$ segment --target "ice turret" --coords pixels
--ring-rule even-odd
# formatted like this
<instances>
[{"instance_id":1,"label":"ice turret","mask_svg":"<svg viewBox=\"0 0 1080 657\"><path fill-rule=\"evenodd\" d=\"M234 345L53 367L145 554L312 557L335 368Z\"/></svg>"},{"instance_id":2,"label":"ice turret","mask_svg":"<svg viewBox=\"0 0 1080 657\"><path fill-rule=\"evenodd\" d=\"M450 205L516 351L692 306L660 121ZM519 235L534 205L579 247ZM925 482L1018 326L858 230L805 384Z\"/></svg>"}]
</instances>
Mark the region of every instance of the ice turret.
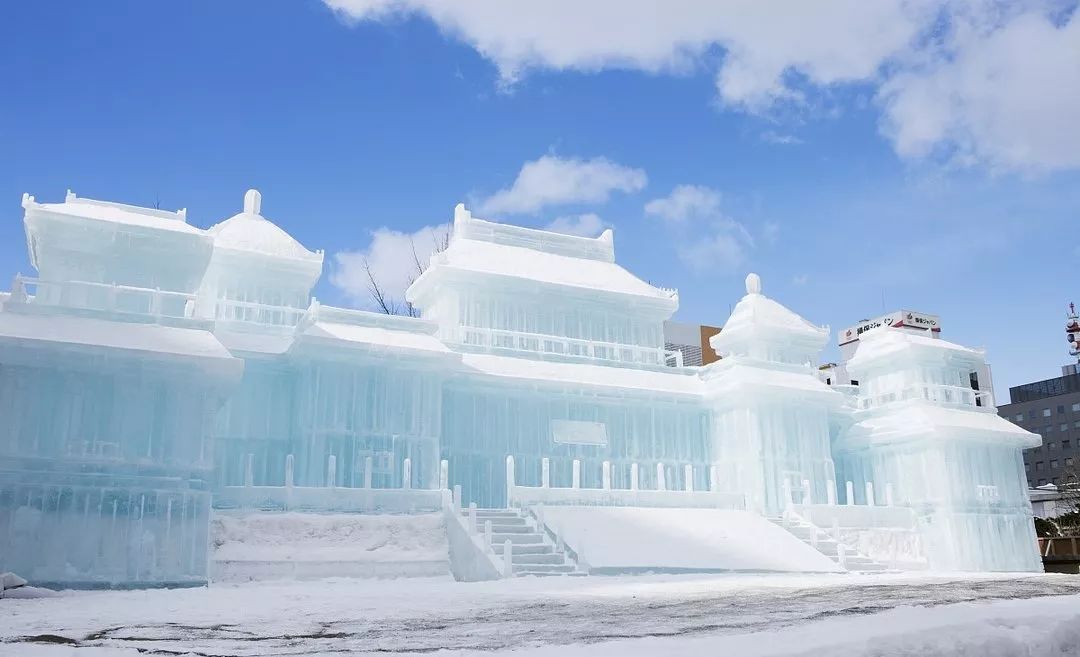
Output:
<instances>
[{"instance_id":1,"label":"ice turret","mask_svg":"<svg viewBox=\"0 0 1080 657\"><path fill-rule=\"evenodd\" d=\"M310 291L321 274L324 253L310 251L284 231L261 214L261 193L252 188L245 193L243 211L208 229L206 233L213 238L213 254L199 293L199 315L223 321L255 325L287 326L295 324L299 317L297 310L308 307Z\"/></svg>"},{"instance_id":2,"label":"ice turret","mask_svg":"<svg viewBox=\"0 0 1080 657\"><path fill-rule=\"evenodd\" d=\"M856 492L870 482L879 490L885 483L894 487L894 503L915 508L924 533L931 568L949 570L1040 570L1038 556L1031 550L1034 539L1020 450L1041 444L1040 438L996 415L991 394L971 388L971 373L986 367L982 352L945 341L883 327L864 335L854 358L848 363L850 373L860 381L859 410L854 413L854 421L836 444L837 463L843 479L854 482Z\"/></svg>"},{"instance_id":3,"label":"ice turret","mask_svg":"<svg viewBox=\"0 0 1080 657\"><path fill-rule=\"evenodd\" d=\"M745 491L753 507L769 513L779 513L791 502L826 498L828 483L835 478L831 456L829 413L841 403L840 395L822 383L809 363L815 362L828 337L828 329L816 327L782 305L762 294L761 278L753 272L746 277L746 295L739 301L721 332L711 338L710 344L723 359L702 369L707 399L713 411L711 436L713 456L725 488Z\"/></svg>"}]
</instances>

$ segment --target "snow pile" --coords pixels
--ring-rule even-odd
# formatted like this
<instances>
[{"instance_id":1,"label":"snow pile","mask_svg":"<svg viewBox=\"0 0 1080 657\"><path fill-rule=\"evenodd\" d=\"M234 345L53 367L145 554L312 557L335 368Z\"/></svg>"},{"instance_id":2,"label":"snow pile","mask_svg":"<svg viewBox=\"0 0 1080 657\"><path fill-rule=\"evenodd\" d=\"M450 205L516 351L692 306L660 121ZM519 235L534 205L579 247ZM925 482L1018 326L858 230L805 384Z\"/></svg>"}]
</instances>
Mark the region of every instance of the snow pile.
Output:
<instances>
[{"instance_id":1,"label":"snow pile","mask_svg":"<svg viewBox=\"0 0 1080 657\"><path fill-rule=\"evenodd\" d=\"M839 570L833 562L783 529L756 515L742 511L710 509L680 509L613 507L562 507L544 506L543 513L544 523L585 561L592 572L679 571L778 571L827 572Z\"/></svg>"},{"instance_id":2,"label":"snow pile","mask_svg":"<svg viewBox=\"0 0 1080 657\"><path fill-rule=\"evenodd\" d=\"M214 574L215 580L244 580L292 576L302 578L332 576L427 576L444 574L449 571L446 533L442 514L380 515L255 512L216 512L212 523Z\"/></svg>"}]
</instances>

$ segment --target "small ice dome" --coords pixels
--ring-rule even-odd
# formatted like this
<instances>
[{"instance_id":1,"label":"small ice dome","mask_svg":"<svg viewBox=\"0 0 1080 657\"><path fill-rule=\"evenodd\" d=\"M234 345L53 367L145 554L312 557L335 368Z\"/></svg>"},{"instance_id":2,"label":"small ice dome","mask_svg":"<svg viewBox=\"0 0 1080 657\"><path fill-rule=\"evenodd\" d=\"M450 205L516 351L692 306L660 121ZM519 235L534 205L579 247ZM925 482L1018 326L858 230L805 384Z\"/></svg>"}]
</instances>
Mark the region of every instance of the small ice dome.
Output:
<instances>
[{"instance_id":1,"label":"small ice dome","mask_svg":"<svg viewBox=\"0 0 1080 657\"><path fill-rule=\"evenodd\" d=\"M755 273L751 273L746 276L745 283L747 294L761 294L761 290L762 288L760 276Z\"/></svg>"}]
</instances>

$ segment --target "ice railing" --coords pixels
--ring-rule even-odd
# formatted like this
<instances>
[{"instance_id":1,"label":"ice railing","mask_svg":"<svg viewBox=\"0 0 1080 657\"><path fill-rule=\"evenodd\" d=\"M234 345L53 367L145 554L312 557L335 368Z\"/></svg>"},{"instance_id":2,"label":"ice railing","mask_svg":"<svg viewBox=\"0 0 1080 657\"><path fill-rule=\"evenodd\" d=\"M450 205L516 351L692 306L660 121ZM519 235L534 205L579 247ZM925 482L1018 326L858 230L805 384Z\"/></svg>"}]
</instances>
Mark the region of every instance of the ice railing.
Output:
<instances>
[{"instance_id":1,"label":"ice railing","mask_svg":"<svg viewBox=\"0 0 1080 657\"><path fill-rule=\"evenodd\" d=\"M785 480L782 490L785 511L795 512L811 524L827 527L831 525L848 528L872 528L915 529L915 512L909 507L899 506L894 503L893 487L891 483L875 488L874 482L865 482L862 488L862 504L858 503L855 484L851 481L845 482L845 501L841 504L838 500L837 483L831 479L826 481L826 500L814 499L810 480L803 480L800 486L793 486L789 480Z\"/></svg>"},{"instance_id":2,"label":"ice railing","mask_svg":"<svg viewBox=\"0 0 1080 657\"><path fill-rule=\"evenodd\" d=\"M858 408L865 410L880 407L891 403L918 399L930 401L935 403L975 407L991 412L995 411L993 396L989 391L980 391L961 386L938 384L917 384L895 391L874 395L863 395L859 397Z\"/></svg>"},{"instance_id":3,"label":"ice railing","mask_svg":"<svg viewBox=\"0 0 1080 657\"><path fill-rule=\"evenodd\" d=\"M668 349L599 341L544 334L499 329L459 326L460 343L470 346L566 356L601 362L619 362L641 364L683 366L683 355L681 351Z\"/></svg>"},{"instance_id":4,"label":"ice railing","mask_svg":"<svg viewBox=\"0 0 1080 657\"><path fill-rule=\"evenodd\" d=\"M9 300L11 304L22 303L132 316L158 321L165 319L189 319L193 317L195 294L125 285L78 281L50 281L16 275Z\"/></svg>"},{"instance_id":5,"label":"ice railing","mask_svg":"<svg viewBox=\"0 0 1080 657\"><path fill-rule=\"evenodd\" d=\"M224 486L214 493L214 506L221 508L304 510L315 511L406 513L440 510L443 505L443 491L447 489L447 461L441 461L440 485L438 489L413 488L411 459L405 458L402 462L402 486L394 488L376 488L372 486L373 461L370 456L365 459L363 487L339 487L336 482L337 468L336 455L328 455L325 486L294 486L294 455L286 455L284 486L253 486L253 467L254 455L249 454L245 462L244 482L243 486Z\"/></svg>"},{"instance_id":6,"label":"ice railing","mask_svg":"<svg viewBox=\"0 0 1080 657\"><path fill-rule=\"evenodd\" d=\"M688 463L685 467L684 487L680 489L667 488L664 463L656 463L656 489L640 489L639 465L635 463L631 464L630 488L624 489L612 488L611 464L608 460L602 463L601 488L581 488L581 465L579 460L574 460L572 466L572 485L568 488L550 487L550 459L544 458L541 462L541 485L537 487L517 485L515 475L515 461L512 455L506 458L507 503L508 507L539 504L570 505L623 506L674 508L714 508L736 510L746 510L748 506L747 496L743 493L717 490L718 479L716 466L710 467L710 490L695 490L693 486L693 466Z\"/></svg>"},{"instance_id":7,"label":"ice railing","mask_svg":"<svg viewBox=\"0 0 1080 657\"><path fill-rule=\"evenodd\" d=\"M157 323L163 320L197 320L197 296L192 293L118 284L78 281L52 281L16 275L9 300L13 305L19 303L58 307L140 319ZM214 320L290 328L298 325L309 309L218 298L215 302Z\"/></svg>"},{"instance_id":8,"label":"ice railing","mask_svg":"<svg viewBox=\"0 0 1080 657\"><path fill-rule=\"evenodd\" d=\"M235 322L265 326L279 326L288 328L297 326L310 309L225 299L220 299L216 301L215 318L220 321Z\"/></svg>"}]
</instances>

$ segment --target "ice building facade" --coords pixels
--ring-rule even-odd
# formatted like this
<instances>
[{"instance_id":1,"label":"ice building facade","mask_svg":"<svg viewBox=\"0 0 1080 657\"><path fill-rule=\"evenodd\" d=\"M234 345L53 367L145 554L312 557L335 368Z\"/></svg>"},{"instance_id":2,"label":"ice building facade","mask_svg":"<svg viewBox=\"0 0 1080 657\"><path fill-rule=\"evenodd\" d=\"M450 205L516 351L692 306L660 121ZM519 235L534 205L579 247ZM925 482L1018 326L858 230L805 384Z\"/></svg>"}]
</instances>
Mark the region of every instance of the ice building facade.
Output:
<instances>
[{"instance_id":1,"label":"ice building facade","mask_svg":"<svg viewBox=\"0 0 1080 657\"><path fill-rule=\"evenodd\" d=\"M850 367L862 384L856 389L823 384L815 367L829 334L765 295L756 274L712 345L722 359L703 367L684 367L678 353L665 350L662 325L678 309L678 292L649 285L615 263L612 231L586 238L488 222L456 207L451 238L406 293L421 317L399 317L321 305L310 294L323 269L323 253L306 248L262 215L260 193L245 194L242 212L205 230L189 225L185 214L67 196L62 204L23 199L28 250L38 277L18 277L0 305L0 563L39 582L135 584L205 582L209 519L214 503L237 489L329 491L461 488L463 501L504 508L518 492L534 490L577 504L657 504L655 492L708 492L704 500L772 518L791 513L833 520L846 507L901 509L910 519L929 568L969 570L1038 570L1020 451L1039 439L994 415L993 400L967 386L966 375L983 360L976 350L890 331L867 337Z\"/></svg>"}]
</instances>

